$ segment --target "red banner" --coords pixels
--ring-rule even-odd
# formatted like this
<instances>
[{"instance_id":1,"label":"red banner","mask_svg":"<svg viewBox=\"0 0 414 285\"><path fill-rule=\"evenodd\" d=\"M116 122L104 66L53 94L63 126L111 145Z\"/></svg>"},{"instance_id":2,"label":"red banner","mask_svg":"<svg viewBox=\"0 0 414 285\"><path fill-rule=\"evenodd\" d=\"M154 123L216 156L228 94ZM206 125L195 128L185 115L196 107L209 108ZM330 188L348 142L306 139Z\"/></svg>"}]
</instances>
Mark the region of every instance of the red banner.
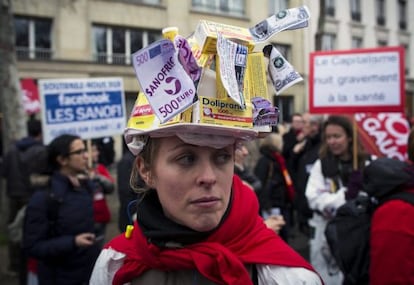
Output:
<instances>
[{"instance_id":1,"label":"red banner","mask_svg":"<svg viewBox=\"0 0 414 285\"><path fill-rule=\"evenodd\" d=\"M401 160L407 160L407 142L410 129L409 123L403 113L357 113L354 117L358 127L358 135L360 140L368 152L379 157L384 157L395 158Z\"/></svg>"},{"instance_id":2,"label":"red banner","mask_svg":"<svg viewBox=\"0 0 414 285\"><path fill-rule=\"evenodd\" d=\"M40 110L40 102L38 88L34 80L30 78L26 78L28 79L22 79L20 80L22 92L23 102L23 106L26 113L30 115L31 114L38 113Z\"/></svg>"}]
</instances>

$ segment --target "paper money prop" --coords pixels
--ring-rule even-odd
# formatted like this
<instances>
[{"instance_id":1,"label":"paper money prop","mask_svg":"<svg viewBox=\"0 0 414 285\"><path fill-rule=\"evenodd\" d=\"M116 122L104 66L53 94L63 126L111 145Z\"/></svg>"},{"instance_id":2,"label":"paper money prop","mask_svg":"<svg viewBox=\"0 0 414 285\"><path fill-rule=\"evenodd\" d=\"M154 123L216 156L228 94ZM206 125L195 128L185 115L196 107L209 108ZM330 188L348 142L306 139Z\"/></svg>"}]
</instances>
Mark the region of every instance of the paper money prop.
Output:
<instances>
[{"instance_id":1,"label":"paper money prop","mask_svg":"<svg viewBox=\"0 0 414 285\"><path fill-rule=\"evenodd\" d=\"M277 125L279 112L277 108L272 106L271 96L267 89L266 69L274 87L277 95L303 78L272 44L265 47L263 51L254 51L258 46L279 32L307 27L310 16L309 9L305 6L280 11L251 28L243 28L204 20L200 20L194 32L188 39L178 34L178 28L174 27L163 29L164 38L133 54L133 64L138 80L149 105L143 105L135 110L146 110L150 108L157 118L149 126L141 128L136 126L141 122L138 118L142 114L135 112L134 130L144 133L152 129L166 127L176 124L196 125L198 124L246 129L255 129L259 132L270 131L270 125ZM263 59L264 55L270 59L267 68Z\"/></svg>"}]
</instances>

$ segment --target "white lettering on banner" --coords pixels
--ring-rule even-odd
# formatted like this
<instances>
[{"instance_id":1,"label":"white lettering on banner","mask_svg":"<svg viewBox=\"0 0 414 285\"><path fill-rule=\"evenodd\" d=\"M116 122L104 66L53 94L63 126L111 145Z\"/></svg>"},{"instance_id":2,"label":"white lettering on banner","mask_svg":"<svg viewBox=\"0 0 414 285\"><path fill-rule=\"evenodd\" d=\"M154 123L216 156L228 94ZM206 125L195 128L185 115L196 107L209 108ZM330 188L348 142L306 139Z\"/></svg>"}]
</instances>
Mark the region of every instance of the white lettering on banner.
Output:
<instances>
[{"instance_id":1,"label":"white lettering on banner","mask_svg":"<svg viewBox=\"0 0 414 285\"><path fill-rule=\"evenodd\" d=\"M400 153L398 150L398 146L402 146L406 144L407 140L407 132L401 132L407 124L406 120L400 116L385 116L381 115L377 117L371 117L364 119L363 116L356 116L357 121L362 121L362 129L367 132L369 136L375 138L375 142L380 152L388 157L392 158L396 158L400 160L405 160L405 154ZM384 125L385 129L381 129L382 125Z\"/></svg>"},{"instance_id":2,"label":"white lettering on banner","mask_svg":"<svg viewBox=\"0 0 414 285\"><path fill-rule=\"evenodd\" d=\"M91 82L87 82L86 87L87 85L87 88L99 89L100 88L106 88L106 82L102 81L104 82L89 81Z\"/></svg>"},{"instance_id":3,"label":"white lettering on banner","mask_svg":"<svg viewBox=\"0 0 414 285\"><path fill-rule=\"evenodd\" d=\"M83 105L84 104L107 104L111 103L110 99L109 94L105 93L99 94L90 94L84 93L80 95L66 94L60 94L58 97L59 104L63 106Z\"/></svg>"},{"instance_id":4,"label":"white lettering on banner","mask_svg":"<svg viewBox=\"0 0 414 285\"><path fill-rule=\"evenodd\" d=\"M147 94L152 97L154 93L164 80L169 72L172 70L175 64L174 63L173 57L170 57L170 58L167 62L161 69L160 71L155 77L152 81L152 83L145 89L146 93Z\"/></svg>"},{"instance_id":5,"label":"white lettering on banner","mask_svg":"<svg viewBox=\"0 0 414 285\"><path fill-rule=\"evenodd\" d=\"M52 82L44 83L42 87L44 91L53 91L74 90L89 89L94 90L92 89L99 90L107 90L109 86L109 88L117 88L121 87L121 82L119 81L88 81L84 82Z\"/></svg>"},{"instance_id":6,"label":"white lettering on banner","mask_svg":"<svg viewBox=\"0 0 414 285\"><path fill-rule=\"evenodd\" d=\"M52 124L69 122L73 121L75 117L72 109L70 108L59 108L61 109L47 110L46 113L46 118L47 122Z\"/></svg>"},{"instance_id":7,"label":"white lettering on banner","mask_svg":"<svg viewBox=\"0 0 414 285\"><path fill-rule=\"evenodd\" d=\"M75 90L84 88L83 87L83 83L81 82L50 82L52 83L47 83L43 84L43 90L46 91L58 90L65 89L75 89Z\"/></svg>"},{"instance_id":8,"label":"white lettering on banner","mask_svg":"<svg viewBox=\"0 0 414 285\"><path fill-rule=\"evenodd\" d=\"M76 108L76 121L81 121L95 119L112 118L116 118L122 116L122 110L121 106L117 105L106 105L104 106L94 106L80 107Z\"/></svg>"}]
</instances>

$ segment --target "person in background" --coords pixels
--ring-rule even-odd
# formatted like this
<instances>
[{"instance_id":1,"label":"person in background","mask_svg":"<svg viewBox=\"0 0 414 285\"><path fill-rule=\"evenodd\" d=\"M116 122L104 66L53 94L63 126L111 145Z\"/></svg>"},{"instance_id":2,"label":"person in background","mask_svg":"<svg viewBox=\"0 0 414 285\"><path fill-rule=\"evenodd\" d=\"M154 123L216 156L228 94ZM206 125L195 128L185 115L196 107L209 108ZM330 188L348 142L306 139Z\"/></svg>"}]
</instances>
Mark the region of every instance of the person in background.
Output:
<instances>
[{"instance_id":1,"label":"person in background","mask_svg":"<svg viewBox=\"0 0 414 285\"><path fill-rule=\"evenodd\" d=\"M257 192L261 189L262 185L260 180L258 179L256 175L251 172L250 169L247 168L245 164L245 160L249 155L249 151L245 144L240 142L235 151L235 163L234 172L256 192Z\"/></svg>"},{"instance_id":2,"label":"person in background","mask_svg":"<svg viewBox=\"0 0 414 285\"><path fill-rule=\"evenodd\" d=\"M28 136L18 140L15 144L11 145L4 158L1 175L6 179L6 188L8 200L8 216L7 221L9 226L14 222L19 212L24 209L34 191L34 187L35 181L31 180L35 175L40 174L46 171L47 163L46 164L47 156L46 148L43 144L42 139L42 134L41 121L31 117L27 122L27 128ZM21 248L21 240L14 240L15 237L9 237L8 250L9 263L8 270L19 275L19 283L26 285L26 259Z\"/></svg>"},{"instance_id":3,"label":"person in background","mask_svg":"<svg viewBox=\"0 0 414 285\"><path fill-rule=\"evenodd\" d=\"M309 176L305 192L310 207L313 211L313 215L309 222L313 233L310 240L310 261L322 278L326 284L342 284L343 276L332 255L328 245L324 234L327 222L335 215L337 209L349 199L355 198L358 192L362 187L362 172L365 167L373 158L368 154L363 151L362 145L358 141L356 152L356 169L354 169L353 140L353 127L351 121L346 117L342 116L330 115L324 123L322 129L322 143L318 160L314 163Z\"/></svg>"},{"instance_id":4,"label":"person in background","mask_svg":"<svg viewBox=\"0 0 414 285\"><path fill-rule=\"evenodd\" d=\"M83 141L77 136L64 134L57 137L47 146L50 171L50 180L41 188L33 194L27 206L24 224L23 247L28 256L37 259L37 273L39 284L46 285L78 285L87 284L96 259L99 254L100 249L99 245L95 240L93 212L93 186L91 180L87 179L88 155Z\"/></svg>"},{"instance_id":5,"label":"person in background","mask_svg":"<svg viewBox=\"0 0 414 285\"><path fill-rule=\"evenodd\" d=\"M281 152L283 145L281 134L272 133L260 140L260 151L261 155L255 166L254 172L261 182L262 186L258 193L261 215L266 220L269 215L282 215L288 226L285 225L279 233L282 238L286 241L288 240L290 216L290 210L295 195L292 181L287 170L286 164Z\"/></svg>"},{"instance_id":6,"label":"person in background","mask_svg":"<svg viewBox=\"0 0 414 285\"><path fill-rule=\"evenodd\" d=\"M115 155L114 140L113 138L109 136L105 136L105 137L98 138L93 140L93 145L94 143L97 147L99 151L99 163L100 163L107 167L111 167L113 164L115 159Z\"/></svg>"},{"instance_id":7,"label":"person in background","mask_svg":"<svg viewBox=\"0 0 414 285\"><path fill-rule=\"evenodd\" d=\"M294 176L294 170L291 154L292 156L292 151L295 145L303 140L304 136L302 130L304 126L304 121L303 117L301 113L294 113L291 117L290 127L288 131L283 134L283 145L282 154L284 157L286 162L287 168L291 176Z\"/></svg>"},{"instance_id":8,"label":"person in background","mask_svg":"<svg viewBox=\"0 0 414 285\"><path fill-rule=\"evenodd\" d=\"M137 200L138 195L132 188L130 183L130 179L133 167L135 156L128 149L124 141L123 148L123 154L121 158L117 164L117 186L119 203L118 228L121 233L125 232L127 225L133 224L132 213L136 213L136 203L130 204L132 202ZM145 183L138 175L137 180L137 184L140 188L144 187Z\"/></svg>"},{"instance_id":9,"label":"person in background","mask_svg":"<svg viewBox=\"0 0 414 285\"><path fill-rule=\"evenodd\" d=\"M256 194L260 190L262 186L261 182L245 165L245 160L249 154L248 148L246 147L245 143L239 143L236 148L235 153L235 162L234 173L242 179L242 181L246 183ZM271 215L264 221L267 226L275 231L275 232L279 233L280 229L285 225L285 221L282 215Z\"/></svg>"},{"instance_id":10,"label":"person in background","mask_svg":"<svg viewBox=\"0 0 414 285\"><path fill-rule=\"evenodd\" d=\"M414 251L414 205L402 200L391 200L380 205L375 211L371 220L370 245L370 265L369 272L370 284L374 285L391 284L414 284L414 261L411 256ZM410 178L399 189L404 192L410 192L414 197L414 130L411 130L408 139L408 164L405 168L401 170L401 175L404 179L407 173ZM385 183L384 179L392 179L397 182L400 177L379 177L377 181Z\"/></svg>"},{"instance_id":11,"label":"person in background","mask_svg":"<svg viewBox=\"0 0 414 285\"><path fill-rule=\"evenodd\" d=\"M291 151L290 158L291 156L293 167L293 174L291 175L294 182L296 192L294 204L297 216L298 229L308 237L310 236L309 223L308 225L309 220L312 216L312 211L309 207L305 192L306 186L310 171L314 163L319 157L319 152L321 144L321 130L323 121L323 117L319 115L315 115L308 113L304 113L302 116L304 123L302 131L304 139L296 144Z\"/></svg>"},{"instance_id":12,"label":"person in background","mask_svg":"<svg viewBox=\"0 0 414 285\"><path fill-rule=\"evenodd\" d=\"M115 181L109 171L103 163L99 163L99 155L100 153L97 144L92 140L91 149L92 161L92 165L89 171L89 178L91 179L94 186L94 191L93 195L94 201L93 206L94 210L95 230L96 236L95 240L101 242L99 243L103 246L105 239L106 228L111 219L111 212L107 202L106 195L113 193L115 186Z\"/></svg>"}]
</instances>

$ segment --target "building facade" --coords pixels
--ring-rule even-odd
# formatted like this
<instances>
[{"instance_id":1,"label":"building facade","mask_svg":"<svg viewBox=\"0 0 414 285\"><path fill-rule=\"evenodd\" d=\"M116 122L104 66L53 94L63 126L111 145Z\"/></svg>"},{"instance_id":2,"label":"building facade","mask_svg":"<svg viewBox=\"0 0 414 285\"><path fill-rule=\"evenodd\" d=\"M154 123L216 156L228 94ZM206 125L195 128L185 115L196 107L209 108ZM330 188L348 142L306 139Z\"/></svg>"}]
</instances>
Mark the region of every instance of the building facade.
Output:
<instances>
[{"instance_id":1,"label":"building facade","mask_svg":"<svg viewBox=\"0 0 414 285\"><path fill-rule=\"evenodd\" d=\"M131 109L140 88L131 63L131 54L161 37L161 29L170 26L178 26L180 35L187 36L193 32L199 20L204 19L244 27L251 27L280 10L304 5L308 6L311 13L311 20L308 28L279 33L269 41L279 49L305 80L278 95L272 94L275 102L281 111L281 121L286 121L292 113L306 111L308 104L309 54L315 50L316 43L315 36L320 26L318 20L322 10L323 17L321 50L338 50L400 45L405 47L407 114L413 116L414 76L413 72L414 60L413 50L414 44L414 17L407 12L414 10L414 0L327 0L323 1L303 0L176 0L62 0L58 1L40 0L13 0L18 68L20 78L46 79L55 78L122 77L126 96L127 113ZM324 2L324 9L320 8Z\"/></svg>"}]
</instances>

